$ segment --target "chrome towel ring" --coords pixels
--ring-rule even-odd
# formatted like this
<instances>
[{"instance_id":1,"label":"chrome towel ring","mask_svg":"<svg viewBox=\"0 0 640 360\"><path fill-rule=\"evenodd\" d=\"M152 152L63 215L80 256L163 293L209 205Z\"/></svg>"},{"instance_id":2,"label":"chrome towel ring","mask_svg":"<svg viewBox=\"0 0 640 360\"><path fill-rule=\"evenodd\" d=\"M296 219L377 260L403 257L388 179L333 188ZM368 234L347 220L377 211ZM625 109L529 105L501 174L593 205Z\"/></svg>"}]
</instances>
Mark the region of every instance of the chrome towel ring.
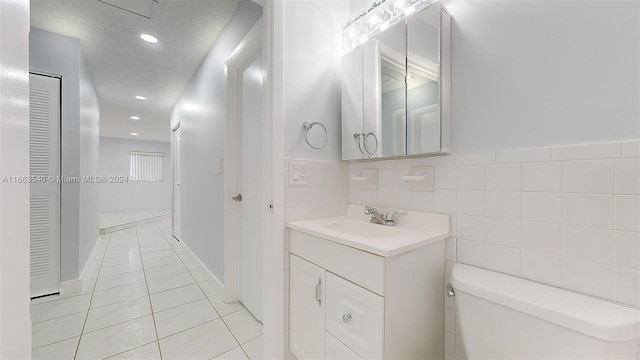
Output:
<instances>
[{"instance_id":1,"label":"chrome towel ring","mask_svg":"<svg viewBox=\"0 0 640 360\"><path fill-rule=\"evenodd\" d=\"M326 127L321 123L313 121L306 121L304 122L303 123L303 128L305 131L304 138L306 143L312 148L317 150L322 149L326 146L328 138L328 133ZM315 146L310 143L307 136L309 132L315 125L319 125L324 131L324 141L322 145L320 146Z\"/></svg>"}]
</instances>

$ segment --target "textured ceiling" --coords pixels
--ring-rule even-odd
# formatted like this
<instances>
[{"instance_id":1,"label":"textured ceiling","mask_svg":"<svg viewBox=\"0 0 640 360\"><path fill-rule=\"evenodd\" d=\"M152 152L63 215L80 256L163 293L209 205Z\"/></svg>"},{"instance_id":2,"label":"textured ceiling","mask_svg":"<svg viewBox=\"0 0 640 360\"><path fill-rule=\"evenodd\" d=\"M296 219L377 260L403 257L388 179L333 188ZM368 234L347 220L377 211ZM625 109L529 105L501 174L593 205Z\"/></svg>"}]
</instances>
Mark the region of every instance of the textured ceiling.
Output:
<instances>
[{"instance_id":1,"label":"textured ceiling","mask_svg":"<svg viewBox=\"0 0 640 360\"><path fill-rule=\"evenodd\" d=\"M163 141L169 141L171 109L238 5L237 0L158 0L152 3L151 19L97 0L31 0L31 26L80 39L99 96L101 115L100 128L101 136ZM142 32L157 36L159 43L154 45L143 42L139 36ZM145 101L136 100L134 95L144 95L149 99ZM119 0L119 2L147 2L152 0ZM142 120L131 120L130 116L139 116ZM137 132L140 136L132 137L130 132Z\"/></svg>"}]
</instances>

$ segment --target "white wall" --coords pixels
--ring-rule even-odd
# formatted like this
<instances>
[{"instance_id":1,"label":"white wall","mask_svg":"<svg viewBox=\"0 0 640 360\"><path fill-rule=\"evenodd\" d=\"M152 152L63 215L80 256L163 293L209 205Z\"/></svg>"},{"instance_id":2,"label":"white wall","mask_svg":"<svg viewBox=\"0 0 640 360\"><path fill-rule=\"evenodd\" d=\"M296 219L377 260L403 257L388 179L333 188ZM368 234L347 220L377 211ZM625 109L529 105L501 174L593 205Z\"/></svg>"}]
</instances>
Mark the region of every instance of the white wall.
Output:
<instances>
[{"instance_id":1,"label":"white wall","mask_svg":"<svg viewBox=\"0 0 640 360\"><path fill-rule=\"evenodd\" d=\"M30 287L29 266L29 185L0 182L0 285L0 354L1 359L30 359L31 347L31 326L29 308ZM28 44L29 22L29 0L0 1L0 43L2 47L0 54L0 75L2 79L0 85L0 178L7 176L24 176L29 174L28 143L28 104L29 82L28 78L29 54Z\"/></svg>"},{"instance_id":2,"label":"white wall","mask_svg":"<svg viewBox=\"0 0 640 360\"><path fill-rule=\"evenodd\" d=\"M62 76L62 175L71 177L94 176L98 174L99 106L96 92L86 65L79 40L32 27L30 37L30 49L29 64L32 71ZM66 281L78 278L98 238L99 215L98 206L98 184L64 183L62 187L61 212L62 219L61 234L61 280Z\"/></svg>"},{"instance_id":3,"label":"white wall","mask_svg":"<svg viewBox=\"0 0 640 360\"><path fill-rule=\"evenodd\" d=\"M483 1L449 0L445 2L453 17L452 89L453 109L453 150L462 152L544 146L636 138L640 136L640 82L640 42L638 38L640 3L636 1Z\"/></svg>"},{"instance_id":4,"label":"white wall","mask_svg":"<svg viewBox=\"0 0 640 360\"><path fill-rule=\"evenodd\" d=\"M171 209L172 205L172 189L173 179L171 155L171 144L167 142L161 142L100 137L100 176L129 176L130 167L130 151L136 151L161 153L165 154L163 161L164 180L157 182L104 183L100 185L100 213L123 211Z\"/></svg>"},{"instance_id":5,"label":"white wall","mask_svg":"<svg viewBox=\"0 0 640 360\"><path fill-rule=\"evenodd\" d=\"M171 120L172 128L180 122L181 142L182 239L215 276L220 280L224 279L224 249L223 174L217 172L217 161L224 157L224 133L226 90L225 62L231 53L262 14L262 7L250 1L242 0L219 37L173 108Z\"/></svg>"},{"instance_id":6,"label":"white wall","mask_svg":"<svg viewBox=\"0 0 640 360\"><path fill-rule=\"evenodd\" d=\"M349 16L349 1L308 1L288 1L283 3L280 16L282 23L282 39L276 39L276 44L281 42L282 50L276 47L275 51L281 51L282 61L274 64L276 73L282 74L282 89L276 89L275 99L282 102L285 167L284 180L284 222L345 215L348 198L347 163L341 161L341 58L343 54L342 39L342 29ZM302 124L306 120L319 121L327 127L328 139L326 147L321 150L313 150L304 142ZM285 230L284 247L284 270L285 354L287 358L294 356L288 351L289 307L289 284L288 280L289 266L289 232ZM308 171L309 186L289 186L287 172L291 163L302 164ZM310 134L310 141L315 144L322 142L322 130L315 127Z\"/></svg>"},{"instance_id":7,"label":"white wall","mask_svg":"<svg viewBox=\"0 0 640 360\"><path fill-rule=\"evenodd\" d=\"M80 175L98 175L99 161L99 134L100 108L98 96L84 56L80 49L79 62L79 88L80 96L79 105L80 127ZM99 237L99 184L91 183L81 183L79 191L79 232L80 236L79 247L79 271L82 272Z\"/></svg>"},{"instance_id":8,"label":"white wall","mask_svg":"<svg viewBox=\"0 0 640 360\"><path fill-rule=\"evenodd\" d=\"M350 4L346 1L289 1L284 3L283 27L284 31L283 60L283 96L285 156L289 158L300 158L322 160L341 160L341 59L343 54L342 29L348 20ZM303 122L308 120L320 122L327 128L328 138L326 147L321 150L314 150L307 145L304 140ZM321 128L317 126L309 132L309 139L312 144L322 144L324 134Z\"/></svg>"},{"instance_id":9,"label":"white wall","mask_svg":"<svg viewBox=\"0 0 640 360\"><path fill-rule=\"evenodd\" d=\"M640 121L639 62L640 3L623 1L563 1L537 2L448 0L447 4L453 18L453 154L446 156L350 163L350 176L356 176L362 168L378 168L378 190L361 190L355 182L350 182L350 202L375 205L384 208L403 208L452 214L452 238L447 241L447 269L449 273L456 261L545 283L634 307L640 307L639 251L640 247ZM411 166L435 166L435 190L430 192L411 191L399 177L407 174ZM445 358L463 358L462 344L456 336L454 303L448 301L445 310Z\"/></svg>"}]
</instances>

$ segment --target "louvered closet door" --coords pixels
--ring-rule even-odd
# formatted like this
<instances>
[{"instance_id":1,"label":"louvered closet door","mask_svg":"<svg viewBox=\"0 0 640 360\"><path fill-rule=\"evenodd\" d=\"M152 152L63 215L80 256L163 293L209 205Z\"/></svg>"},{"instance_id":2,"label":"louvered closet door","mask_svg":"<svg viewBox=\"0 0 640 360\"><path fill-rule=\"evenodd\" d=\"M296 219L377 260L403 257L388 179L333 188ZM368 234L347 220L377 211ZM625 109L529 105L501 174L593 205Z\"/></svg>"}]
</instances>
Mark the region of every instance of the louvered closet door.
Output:
<instances>
[{"instance_id":1,"label":"louvered closet door","mask_svg":"<svg viewBox=\"0 0 640 360\"><path fill-rule=\"evenodd\" d=\"M30 170L31 180L49 180L32 182L30 186L30 255L31 293L32 297L50 294L59 292L60 286L60 182L49 179L59 177L60 171L60 79L40 75L30 74L30 119L29 126Z\"/></svg>"}]
</instances>

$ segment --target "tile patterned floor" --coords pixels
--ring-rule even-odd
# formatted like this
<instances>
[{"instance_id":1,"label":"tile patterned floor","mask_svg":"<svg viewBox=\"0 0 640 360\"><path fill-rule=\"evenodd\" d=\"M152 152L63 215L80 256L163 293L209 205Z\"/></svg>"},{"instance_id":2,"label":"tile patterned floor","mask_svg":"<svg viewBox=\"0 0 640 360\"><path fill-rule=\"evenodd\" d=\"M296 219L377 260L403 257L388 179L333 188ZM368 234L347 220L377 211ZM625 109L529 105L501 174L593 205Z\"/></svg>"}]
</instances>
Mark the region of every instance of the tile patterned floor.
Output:
<instances>
[{"instance_id":1,"label":"tile patterned floor","mask_svg":"<svg viewBox=\"0 0 640 360\"><path fill-rule=\"evenodd\" d=\"M88 273L82 281L82 293L65 296L50 296L33 300L31 305L33 345L32 359L258 359L262 353L262 327L240 303L226 304L222 301L217 286L207 281L199 264L182 244L171 237L170 220L161 221L103 235L88 266Z\"/></svg>"},{"instance_id":2,"label":"tile patterned floor","mask_svg":"<svg viewBox=\"0 0 640 360\"><path fill-rule=\"evenodd\" d=\"M115 226L142 220L150 219L150 218L168 215L171 213L170 210L141 210L139 211L126 211L105 213L101 213L99 219L99 227L102 229L109 227Z\"/></svg>"}]
</instances>

